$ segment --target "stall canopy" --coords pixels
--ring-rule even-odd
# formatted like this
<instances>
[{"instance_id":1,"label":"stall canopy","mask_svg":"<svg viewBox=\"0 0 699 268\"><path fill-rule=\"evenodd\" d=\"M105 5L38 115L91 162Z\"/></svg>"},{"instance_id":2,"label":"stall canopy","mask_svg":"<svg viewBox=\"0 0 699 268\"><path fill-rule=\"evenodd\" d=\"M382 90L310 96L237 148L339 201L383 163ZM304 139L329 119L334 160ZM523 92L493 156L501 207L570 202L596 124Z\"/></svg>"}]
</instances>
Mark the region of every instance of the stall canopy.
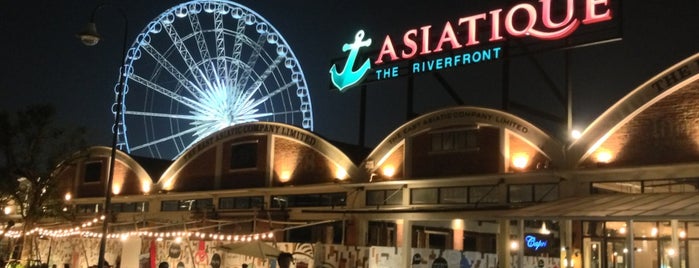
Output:
<instances>
[{"instance_id":1,"label":"stall canopy","mask_svg":"<svg viewBox=\"0 0 699 268\"><path fill-rule=\"evenodd\" d=\"M649 193L644 194L603 194L568 198L542 204L534 205L519 209L506 211L500 216L511 219L563 219L586 220L646 220L650 221L675 219L680 220L696 220L699 215L699 193Z\"/></svg>"}]
</instances>

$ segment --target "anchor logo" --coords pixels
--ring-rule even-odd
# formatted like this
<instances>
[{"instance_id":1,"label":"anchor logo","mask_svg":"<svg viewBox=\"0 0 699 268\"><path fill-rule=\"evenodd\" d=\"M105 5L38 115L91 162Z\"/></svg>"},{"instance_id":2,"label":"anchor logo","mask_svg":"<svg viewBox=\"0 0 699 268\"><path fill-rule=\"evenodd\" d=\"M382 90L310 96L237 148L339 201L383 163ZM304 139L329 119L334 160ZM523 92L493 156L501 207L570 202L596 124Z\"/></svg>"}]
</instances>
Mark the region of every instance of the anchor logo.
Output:
<instances>
[{"instance_id":1,"label":"anchor logo","mask_svg":"<svg viewBox=\"0 0 699 268\"><path fill-rule=\"evenodd\" d=\"M342 52L350 51L344 67L342 71L339 74L334 63L330 70L332 83L341 91L361 81L364 76L371 66L368 58L357 71L351 70L355 63L359 49L362 47L367 47L371 45L371 39L363 40L365 34L363 30L361 30L356 33L354 43L350 44L344 44L342 48Z\"/></svg>"}]
</instances>

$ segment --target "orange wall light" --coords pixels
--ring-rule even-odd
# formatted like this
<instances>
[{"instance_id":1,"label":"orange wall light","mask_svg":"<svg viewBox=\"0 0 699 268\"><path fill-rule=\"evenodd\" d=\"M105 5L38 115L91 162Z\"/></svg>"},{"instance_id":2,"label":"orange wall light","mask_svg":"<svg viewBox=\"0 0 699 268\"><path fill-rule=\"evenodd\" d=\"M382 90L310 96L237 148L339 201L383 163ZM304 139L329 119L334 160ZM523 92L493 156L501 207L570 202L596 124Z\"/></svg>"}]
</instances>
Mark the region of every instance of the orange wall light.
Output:
<instances>
[{"instance_id":1,"label":"orange wall light","mask_svg":"<svg viewBox=\"0 0 699 268\"><path fill-rule=\"evenodd\" d=\"M289 181L290 181L291 177L291 171L287 170L282 170L279 175L280 182L285 183Z\"/></svg>"},{"instance_id":2,"label":"orange wall light","mask_svg":"<svg viewBox=\"0 0 699 268\"><path fill-rule=\"evenodd\" d=\"M526 168L529 163L530 158L528 154L524 153L514 153L512 157L512 166L518 169L522 169Z\"/></svg>"},{"instance_id":3,"label":"orange wall light","mask_svg":"<svg viewBox=\"0 0 699 268\"><path fill-rule=\"evenodd\" d=\"M604 149L600 149L595 153L594 158L597 163L609 163L612 161L613 157L612 152L608 150Z\"/></svg>"},{"instance_id":4,"label":"orange wall light","mask_svg":"<svg viewBox=\"0 0 699 268\"><path fill-rule=\"evenodd\" d=\"M394 176L396 171L395 167L392 165L387 165L382 168L382 175L389 178Z\"/></svg>"}]
</instances>

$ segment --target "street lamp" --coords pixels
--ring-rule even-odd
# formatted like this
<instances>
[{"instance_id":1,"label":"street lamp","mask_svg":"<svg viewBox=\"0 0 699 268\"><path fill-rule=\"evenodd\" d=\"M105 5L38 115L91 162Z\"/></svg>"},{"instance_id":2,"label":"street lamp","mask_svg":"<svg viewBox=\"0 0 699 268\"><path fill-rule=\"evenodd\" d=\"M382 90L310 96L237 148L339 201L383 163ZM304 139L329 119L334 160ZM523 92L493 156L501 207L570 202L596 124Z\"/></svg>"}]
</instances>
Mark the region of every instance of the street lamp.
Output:
<instances>
[{"instance_id":1,"label":"street lamp","mask_svg":"<svg viewBox=\"0 0 699 268\"><path fill-rule=\"evenodd\" d=\"M100 41L101 37L96 31L95 16L97 11L104 7L109 6L114 7L123 18L124 24L123 42L121 63L117 93L117 104L114 110L115 115L114 120L111 153L107 183L104 192L105 199L104 204L104 218L98 258L98 267L101 268L105 266L105 257L107 233L110 220L111 210L111 190L113 182L119 128L124 96L127 43L128 20L126 15L122 8L107 4L101 4L94 9L91 15L90 21L82 32L78 33L77 36L85 46L94 46Z\"/></svg>"}]
</instances>

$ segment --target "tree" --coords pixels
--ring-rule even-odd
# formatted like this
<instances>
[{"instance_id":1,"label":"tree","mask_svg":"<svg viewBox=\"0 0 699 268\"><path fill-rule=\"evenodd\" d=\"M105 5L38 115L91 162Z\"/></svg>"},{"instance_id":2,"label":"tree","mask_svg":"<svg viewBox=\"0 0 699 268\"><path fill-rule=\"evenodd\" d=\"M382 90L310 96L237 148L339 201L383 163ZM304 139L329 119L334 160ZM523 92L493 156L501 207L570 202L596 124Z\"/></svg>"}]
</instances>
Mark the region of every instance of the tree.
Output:
<instances>
[{"instance_id":1,"label":"tree","mask_svg":"<svg viewBox=\"0 0 699 268\"><path fill-rule=\"evenodd\" d=\"M63 199L55 188L57 182L54 176L54 171L59 163L72 153L85 145L84 136L84 128L66 129L59 127L55 121L55 108L49 104L30 105L22 110L12 113L5 111L0 111L0 200L1 204L13 204L18 207L17 212L21 217L24 230L31 229L34 224L46 217L63 216ZM23 256L32 245L25 245L22 251Z\"/></svg>"}]
</instances>

